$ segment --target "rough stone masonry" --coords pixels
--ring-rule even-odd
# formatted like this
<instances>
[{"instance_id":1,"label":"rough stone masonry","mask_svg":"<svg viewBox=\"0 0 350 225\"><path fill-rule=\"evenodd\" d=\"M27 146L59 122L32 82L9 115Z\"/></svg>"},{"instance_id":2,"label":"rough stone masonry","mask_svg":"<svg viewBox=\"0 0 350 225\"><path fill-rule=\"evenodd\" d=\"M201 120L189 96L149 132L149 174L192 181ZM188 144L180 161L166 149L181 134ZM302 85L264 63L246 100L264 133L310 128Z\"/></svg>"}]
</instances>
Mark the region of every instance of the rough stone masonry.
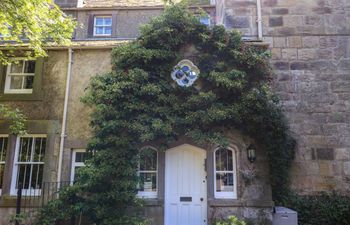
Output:
<instances>
[{"instance_id":1,"label":"rough stone masonry","mask_svg":"<svg viewBox=\"0 0 350 225\"><path fill-rule=\"evenodd\" d=\"M350 194L350 54L350 0L262 0L263 31L264 37L263 41L270 44L272 60L276 75L272 86L282 100L292 130L298 142L296 157L292 169L292 187L300 193L305 194L334 190L344 194ZM226 27L239 29L247 39L255 39L257 34L256 13L256 0L227 0L224 4L221 17Z\"/></svg>"}]
</instances>

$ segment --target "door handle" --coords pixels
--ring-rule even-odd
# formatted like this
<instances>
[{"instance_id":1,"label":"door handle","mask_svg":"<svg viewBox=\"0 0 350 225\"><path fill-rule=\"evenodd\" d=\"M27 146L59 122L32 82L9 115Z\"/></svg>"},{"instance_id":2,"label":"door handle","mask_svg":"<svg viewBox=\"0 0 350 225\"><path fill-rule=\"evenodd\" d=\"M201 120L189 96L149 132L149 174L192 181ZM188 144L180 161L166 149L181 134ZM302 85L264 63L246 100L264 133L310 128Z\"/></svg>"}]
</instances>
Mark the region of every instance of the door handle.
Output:
<instances>
[{"instance_id":1,"label":"door handle","mask_svg":"<svg viewBox=\"0 0 350 225\"><path fill-rule=\"evenodd\" d=\"M200 201L203 201L205 199L201 198L200 197Z\"/></svg>"}]
</instances>

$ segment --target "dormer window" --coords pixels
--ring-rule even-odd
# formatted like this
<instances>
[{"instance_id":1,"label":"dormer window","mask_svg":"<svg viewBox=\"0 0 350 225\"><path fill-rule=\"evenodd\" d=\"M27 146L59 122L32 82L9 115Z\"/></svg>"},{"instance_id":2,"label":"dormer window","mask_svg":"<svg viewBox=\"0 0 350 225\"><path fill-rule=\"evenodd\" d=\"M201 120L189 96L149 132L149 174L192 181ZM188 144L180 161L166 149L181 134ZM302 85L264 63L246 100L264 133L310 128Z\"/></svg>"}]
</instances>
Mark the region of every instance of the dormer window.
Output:
<instances>
[{"instance_id":1,"label":"dormer window","mask_svg":"<svg viewBox=\"0 0 350 225\"><path fill-rule=\"evenodd\" d=\"M14 94L18 93L25 94L31 94L33 91L33 87L35 72L35 66L36 64L34 60L19 60L19 61L11 63L7 66L4 94Z\"/></svg>"},{"instance_id":2,"label":"dormer window","mask_svg":"<svg viewBox=\"0 0 350 225\"><path fill-rule=\"evenodd\" d=\"M96 36L111 36L112 34L112 17L110 16L95 16L94 19L94 24L93 35Z\"/></svg>"}]
</instances>

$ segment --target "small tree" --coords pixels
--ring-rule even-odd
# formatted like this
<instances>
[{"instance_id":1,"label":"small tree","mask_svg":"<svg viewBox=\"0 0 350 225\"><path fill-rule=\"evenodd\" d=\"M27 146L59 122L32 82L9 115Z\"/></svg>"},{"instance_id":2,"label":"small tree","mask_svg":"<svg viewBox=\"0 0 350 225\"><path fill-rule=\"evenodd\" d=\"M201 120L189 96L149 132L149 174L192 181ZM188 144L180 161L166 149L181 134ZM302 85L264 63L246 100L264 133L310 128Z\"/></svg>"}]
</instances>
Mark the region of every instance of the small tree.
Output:
<instances>
[{"instance_id":1,"label":"small tree","mask_svg":"<svg viewBox=\"0 0 350 225\"><path fill-rule=\"evenodd\" d=\"M67 16L60 10L58 6L54 4L52 0L0 0L0 33L2 36L0 40L8 41L7 47L6 51L0 49L0 61L4 64L8 63L9 57L13 57L13 54L16 49L15 44L28 43L28 48L30 51L25 52L24 57L37 57L46 55L44 48L45 43L51 41L55 43L65 44L69 44L73 32L75 27L75 23L71 17Z\"/></svg>"}]
</instances>

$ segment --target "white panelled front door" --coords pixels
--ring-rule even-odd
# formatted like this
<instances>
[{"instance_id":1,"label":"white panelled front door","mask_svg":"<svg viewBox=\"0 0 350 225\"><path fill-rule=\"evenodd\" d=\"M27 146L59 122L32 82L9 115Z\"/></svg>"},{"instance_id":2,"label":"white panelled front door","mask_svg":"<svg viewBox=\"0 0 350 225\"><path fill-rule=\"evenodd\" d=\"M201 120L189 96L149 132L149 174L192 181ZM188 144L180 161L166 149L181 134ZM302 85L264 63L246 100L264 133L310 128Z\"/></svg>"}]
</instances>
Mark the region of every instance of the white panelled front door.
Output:
<instances>
[{"instance_id":1,"label":"white panelled front door","mask_svg":"<svg viewBox=\"0 0 350 225\"><path fill-rule=\"evenodd\" d=\"M166 151L165 168L165 225L207 225L207 190L205 166L206 151L191 145L185 144Z\"/></svg>"}]
</instances>

